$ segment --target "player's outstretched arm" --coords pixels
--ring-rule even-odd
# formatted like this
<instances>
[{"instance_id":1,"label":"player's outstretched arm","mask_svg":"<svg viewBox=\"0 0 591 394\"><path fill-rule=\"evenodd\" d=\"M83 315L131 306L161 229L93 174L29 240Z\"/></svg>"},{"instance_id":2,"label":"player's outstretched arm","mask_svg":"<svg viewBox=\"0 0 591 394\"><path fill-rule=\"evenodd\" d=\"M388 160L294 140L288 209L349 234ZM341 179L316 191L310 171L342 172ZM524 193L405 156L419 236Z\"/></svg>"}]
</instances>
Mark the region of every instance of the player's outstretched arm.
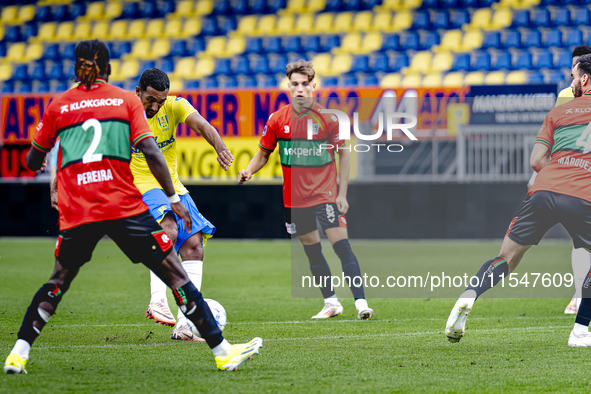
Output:
<instances>
[{"instance_id":1,"label":"player's outstretched arm","mask_svg":"<svg viewBox=\"0 0 591 394\"><path fill-rule=\"evenodd\" d=\"M205 119L199 113L195 112L190 115L186 118L185 123L195 132L203 136L208 143L215 149L218 155L217 159L221 167L226 171L233 161L233 156L229 149L228 149L215 128Z\"/></svg>"},{"instance_id":2,"label":"player's outstretched arm","mask_svg":"<svg viewBox=\"0 0 591 394\"><path fill-rule=\"evenodd\" d=\"M530 165L534 171L539 172L548 164L548 159L550 155L550 150L548 146L544 144L540 143L536 143L532 151L530 158Z\"/></svg>"},{"instance_id":3,"label":"player's outstretched arm","mask_svg":"<svg viewBox=\"0 0 591 394\"><path fill-rule=\"evenodd\" d=\"M341 214L346 214L349 208L347 196L350 168L350 155L348 150L343 149L338 151L339 159L339 191L338 195L336 199L337 208Z\"/></svg>"},{"instance_id":4,"label":"player's outstretched arm","mask_svg":"<svg viewBox=\"0 0 591 394\"><path fill-rule=\"evenodd\" d=\"M163 189L168 198L176 196L177 201L171 200L171 208L180 218L184 220L185 227L189 232L192 227L192 219L187 209L182 204L174 188L166 162L154 139L155 138L145 138L136 145L144 154L150 170Z\"/></svg>"},{"instance_id":5,"label":"player's outstretched arm","mask_svg":"<svg viewBox=\"0 0 591 394\"><path fill-rule=\"evenodd\" d=\"M251 160L246 170L241 170L238 174L237 181L241 184L251 179L253 174L254 174L264 167L266 163L267 163L271 153L260 149Z\"/></svg>"}]
</instances>

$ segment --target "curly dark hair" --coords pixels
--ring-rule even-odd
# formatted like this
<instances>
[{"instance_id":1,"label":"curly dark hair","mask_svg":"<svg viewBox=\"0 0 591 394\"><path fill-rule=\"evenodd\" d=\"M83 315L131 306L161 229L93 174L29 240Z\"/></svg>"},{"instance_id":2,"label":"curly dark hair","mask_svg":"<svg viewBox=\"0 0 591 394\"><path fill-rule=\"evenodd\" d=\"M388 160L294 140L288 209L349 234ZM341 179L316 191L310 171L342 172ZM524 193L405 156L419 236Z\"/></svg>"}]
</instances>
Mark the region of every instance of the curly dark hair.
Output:
<instances>
[{"instance_id":1,"label":"curly dark hair","mask_svg":"<svg viewBox=\"0 0 591 394\"><path fill-rule=\"evenodd\" d=\"M144 71L140 77L139 82L139 86L141 90L145 92L148 87L151 87L156 90L161 92L166 90L170 88L170 82L168 77L166 73L159 69L155 68L151 68Z\"/></svg>"},{"instance_id":2,"label":"curly dark hair","mask_svg":"<svg viewBox=\"0 0 591 394\"><path fill-rule=\"evenodd\" d=\"M76 56L75 71L76 81L84 85L89 89L99 75L106 72L110 59L109 51L105 43L96 39L94 40L88 40L79 42L75 49L75 58Z\"/></svg>"}]
</instances>

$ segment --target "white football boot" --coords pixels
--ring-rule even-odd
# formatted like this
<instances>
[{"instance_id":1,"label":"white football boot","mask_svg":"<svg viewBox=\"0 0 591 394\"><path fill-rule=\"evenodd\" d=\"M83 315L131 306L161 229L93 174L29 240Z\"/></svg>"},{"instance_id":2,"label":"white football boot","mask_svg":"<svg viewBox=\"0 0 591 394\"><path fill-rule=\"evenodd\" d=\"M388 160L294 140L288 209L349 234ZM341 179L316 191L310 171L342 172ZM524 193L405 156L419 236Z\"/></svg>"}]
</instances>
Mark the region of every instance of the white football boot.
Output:
<instances>
[{"instance_id":1,"label":"white football boot","mask_svg":"<svg viewBox=\"0 0 591 394\"><path fill-rule=\"evenodd\" d=\"M151 302L148 307L146 311L146 317L152 319L156 322L164 325L173 326L177 323L167 303L166 299L163 298L157 302Z\"/></svg>"},{"instance_id":2,"label":"white football boot","mask_svg":"<svg viewBox=\"0 0 591 394\"><path fill-rule=\"evenodd\" d=\"M326 304L320 312L314 316L310 317L313 319L325 319L338 316L342 314L343 313L343 309L342 305L339 303L336 305L330 305Z\"/></svg>"},{"instance_id":3,"label":"white football boot","mask_svg":"<svg viewBox=\"0 0 591 394\"><path fill-rule=\"evenodd\" d=\"M571 347L591 347L591 333L588 333L583 335L579 335L575 334L574 329L570 334L568 342L568 346Z\"/></svg>"},{"instance_id":4,"label":"white football boot","mask_svg":"<svg viewBox=\"0 0 591 394\"><path fill-rule=\"evenodd\" d=\"M450 342L459 342L464 334L467 317L471 310L475 301L475 298L460 298L455 304L447 321L445 332L447 337Z\"/></svg>"},{"instance_id":5,"label":"white football boot","mask_svg":"<svg viewBox=\"0 0 591 394\"><path fill-rule=\"evenodd\" d=\"M577 298L573 297L570 302L567 306L564 312L566 314L577 314L581 302L581 298Z\"/></svg>"}]
</instances>

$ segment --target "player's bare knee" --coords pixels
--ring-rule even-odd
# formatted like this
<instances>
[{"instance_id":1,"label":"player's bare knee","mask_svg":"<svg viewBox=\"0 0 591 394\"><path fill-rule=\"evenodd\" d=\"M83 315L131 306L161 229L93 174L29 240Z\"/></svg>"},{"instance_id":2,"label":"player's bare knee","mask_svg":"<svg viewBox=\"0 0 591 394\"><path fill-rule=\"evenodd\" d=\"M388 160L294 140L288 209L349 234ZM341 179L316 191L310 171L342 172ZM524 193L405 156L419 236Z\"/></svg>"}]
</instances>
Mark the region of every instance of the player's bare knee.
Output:
<instances>
[{"instance_id":1,"label":"player's bare knee","mask_svg":"<svg viewBox=\"0 0 591 394\"><path fill-rule=\"evenodd\" d=\"M194 260L203 261L204 253L203 248L201 244L199 244L192 247L184 248L186 249L181 249L180 254L183 261L190 260Z\"/></svg>"}]
</instances>

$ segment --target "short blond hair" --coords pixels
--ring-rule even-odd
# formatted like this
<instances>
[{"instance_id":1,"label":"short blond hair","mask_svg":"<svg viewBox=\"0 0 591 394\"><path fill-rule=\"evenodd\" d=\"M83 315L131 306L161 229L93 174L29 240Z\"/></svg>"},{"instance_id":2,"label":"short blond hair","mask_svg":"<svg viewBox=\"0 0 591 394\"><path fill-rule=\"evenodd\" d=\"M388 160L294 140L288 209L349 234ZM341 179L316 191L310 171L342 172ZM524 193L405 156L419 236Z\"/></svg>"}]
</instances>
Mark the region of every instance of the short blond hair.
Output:
<instances>
[{"instance_id":1,"label":"short blond hair","mask_svg":"<svg viewBox=\"0 0 591 394\"><path fill-rule=\"evenodd\" d=\"M286 67L286 75L290 80L292 74L297 73L309 76L308 77L308 81L310 82L314 79L315 75L315 71L313 65L311 61L306 61L301 59L295 62L289 63Z\"/></svg>"}]
</instances>

